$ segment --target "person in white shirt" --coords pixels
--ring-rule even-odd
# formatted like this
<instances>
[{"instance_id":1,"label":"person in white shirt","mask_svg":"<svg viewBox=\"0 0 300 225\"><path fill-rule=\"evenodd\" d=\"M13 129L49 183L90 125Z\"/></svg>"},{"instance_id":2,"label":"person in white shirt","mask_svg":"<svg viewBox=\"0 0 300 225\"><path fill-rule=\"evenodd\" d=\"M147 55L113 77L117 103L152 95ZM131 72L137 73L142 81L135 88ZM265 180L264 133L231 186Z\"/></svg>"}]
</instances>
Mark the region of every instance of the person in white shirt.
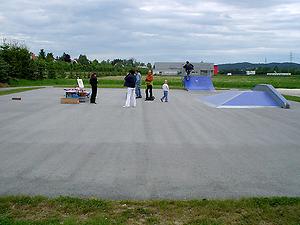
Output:
<instances>
[{"instance_id":1,"label":"person in white shirt","mask_svg":"<svg viewBox=\"0 0 300 225\"><path fill-rule=\"evenodd\" d=\"M167 101L168 103L168 97L169 87L167 83L169 82L166 80L165 81L163 85L162 84L163 94L164 94L162 98L161 97L161 101L162 103L164 99L166 103Z\"/></svg>"}]
</instances>

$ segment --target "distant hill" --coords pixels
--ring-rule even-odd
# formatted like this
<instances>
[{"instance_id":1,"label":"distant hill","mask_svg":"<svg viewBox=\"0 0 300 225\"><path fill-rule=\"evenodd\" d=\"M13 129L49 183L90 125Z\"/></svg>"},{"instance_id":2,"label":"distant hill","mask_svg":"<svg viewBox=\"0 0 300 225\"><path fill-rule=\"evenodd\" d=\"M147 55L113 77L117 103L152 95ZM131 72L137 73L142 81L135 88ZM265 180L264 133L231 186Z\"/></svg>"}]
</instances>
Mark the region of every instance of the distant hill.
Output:
<instances>
[{"instance_id":1,"label":"distant hill","mask_svg":"<svg viewBox=\"0 0 300 225\"><path fill-rule=\"evenodd\" d=\"M262 63L255 64L247 62L241 62L243 63L224 64L220 64L218 65L219 71L239 70L242 71L250 70L254 70L258 68L273 68L277 67L279 70L282 69L300 69L300 64L296 63L291 63L287 62L281 63L274 63L276 62L266 64Z\"/></svg>"}]
</instances>

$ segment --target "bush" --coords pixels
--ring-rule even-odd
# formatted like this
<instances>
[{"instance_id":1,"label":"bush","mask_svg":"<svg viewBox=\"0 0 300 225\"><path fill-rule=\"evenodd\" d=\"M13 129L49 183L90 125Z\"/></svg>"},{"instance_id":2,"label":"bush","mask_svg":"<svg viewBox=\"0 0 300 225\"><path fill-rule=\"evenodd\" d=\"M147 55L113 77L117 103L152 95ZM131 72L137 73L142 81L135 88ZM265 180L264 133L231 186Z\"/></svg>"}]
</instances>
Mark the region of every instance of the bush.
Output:
<instances>
[{"instance_id":1,"label":"bush","mask_svg":"<svg viewBox=\"0 0 300 225\"><path fill-rule=\"evenodd\" d=\"M7 64L0 56L0 83L7 83L9 79L9 66L10 68L9 64Z\"/></svg>"},{"instance_id":2,"label":"bush","mask_svg":"<svg viewBox=\"0 0 300 225\"><path fill-rule=\"evenodd\" d=\"M22 46L17 43L10 44L6 43L5 43L0 47L0 56L2 59L6 64L2 62L2 66L4 64L5 68L8 64L9 66L9 71L8 75L12 77L19 78L28 78L32 77L33 73L32 72L31 55L27 48L24 46Z\"/></svg>"}]
</instances>

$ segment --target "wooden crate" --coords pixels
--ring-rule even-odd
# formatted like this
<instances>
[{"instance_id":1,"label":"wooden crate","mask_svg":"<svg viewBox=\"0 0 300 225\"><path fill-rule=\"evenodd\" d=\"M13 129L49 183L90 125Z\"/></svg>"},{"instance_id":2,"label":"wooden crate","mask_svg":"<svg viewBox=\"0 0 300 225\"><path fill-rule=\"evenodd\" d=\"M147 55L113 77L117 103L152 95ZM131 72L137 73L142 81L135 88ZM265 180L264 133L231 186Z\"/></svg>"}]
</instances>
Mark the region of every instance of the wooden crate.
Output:
<instances>
[{"instance_id":1,"label":"wooden crate","mask_svg":"<svg viewBox=\"0 0 300 225\"><path fill-rule=\"evenodd\" d=\"M61 98L61 104L79 104L79 99L77 98Z\"/></svg>"}]
</instances>

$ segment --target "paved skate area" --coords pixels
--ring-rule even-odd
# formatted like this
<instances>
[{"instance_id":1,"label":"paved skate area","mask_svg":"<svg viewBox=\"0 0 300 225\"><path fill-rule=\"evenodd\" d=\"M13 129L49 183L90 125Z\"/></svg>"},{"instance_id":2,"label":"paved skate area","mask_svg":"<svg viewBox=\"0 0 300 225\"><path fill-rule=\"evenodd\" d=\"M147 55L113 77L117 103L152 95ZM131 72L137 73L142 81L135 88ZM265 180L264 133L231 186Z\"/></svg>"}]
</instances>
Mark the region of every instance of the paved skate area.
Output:
<instances>
[{"instance_id":1,"label":"paved skate area","mask_svg":"<svg viewBox=\"0 0 300 225\"><path fill-rule=\"evenodd\" d=\"M232 198L252 196L300 196L300 103L291 102L291 109L269 108L247 109L219 109L208 107L199 101L199 97L208 93L194 93L178 90L171 90L169 103L160 103L161 90L154 90L155 102L148 102L138 99L137 108L121 108L125 101L125 89L99 89L97 105L86 103L75 105L60 105L60 98L64 93L63 88L46 88L0 97L0 195L24 194L54 196L62 195L83 196L93 196L112 199L153 199L162 198L183 199L206 198ZM22 101L12 101L11 97L22 97Z\"/></svg>"},{"instance_id":2,"label":"paved skate area","mask_svg":"<svg viewBox=\"0 0 300 225\"><path fill-rule=\"evenodd\" d=\"M288 95L296 96L300 97L300 89L291 89L277 88L277 89L281 94Z\"/></svg>"}]
</instances>

